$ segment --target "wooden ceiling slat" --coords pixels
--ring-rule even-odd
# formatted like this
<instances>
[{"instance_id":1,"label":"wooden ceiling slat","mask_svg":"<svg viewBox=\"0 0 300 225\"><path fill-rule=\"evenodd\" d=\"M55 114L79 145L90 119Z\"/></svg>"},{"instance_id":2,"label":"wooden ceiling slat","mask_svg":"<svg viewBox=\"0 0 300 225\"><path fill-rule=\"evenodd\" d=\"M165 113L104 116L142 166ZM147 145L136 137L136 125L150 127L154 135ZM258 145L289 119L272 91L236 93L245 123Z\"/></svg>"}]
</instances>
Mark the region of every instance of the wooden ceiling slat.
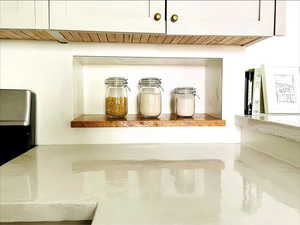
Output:
<instances>
[{"instance_id":1,"label":"wooden ceiling slat","mask_svg":"<svg viewBox=\"0 0 300 225\"><path fill-rule=\"evenodd\" d=\"M106 34L108 41L109 42L113 42L113 43L117 42L117 38L115 33L108 33Z\"/></svg>"},{"instance_id":2,"label":"wooden ceiling slat","mask_svg":"<svg viewBox=\"0 0 300 225\"><path fill-rule=\"evenodd\" d=\"M172 44L179 44L179 42L185 37L183 36L175 36L171 43Z\"/></svg>"},{"instance_id":3,"label":"wooden ceiling slat","mask_svg":"<svg viewBox=\"0 0 300 225\"><path fill-rule=\"evenodd\" d=\"M105 33L97 33L98 39L99 37L100 42L108 42L108 41L107 37Z\"/></svg>"},{"instance_id":4,"label":"wooden ceiling slat","mask_svg":"<svg viewBox=\"0 0 300 225\"><path fill-rule=\"evenodd\" d=\"M192 36L184 43L187 44L192 44L196 42L199 38L199 36Z\"/></svg>"},{"instance_id":5,"label":"wooden ceiling slat","mask_svg":"<svg viewBox=\"0 0 300 225\"><path fill-rule=\"evenodd\" d=\"M80 35L79 36L79 32L70 32L73 38L73 41L78 42L82 42L83 41Z\"/></svg>"},{"instance_id":6,"label":"wooden ceiling slat","mask_svg":"<svg viewBox=\"0 0 300 225\"><path fill-rule=\"evenodd\" d=\"M18 37L18 39L20 39L31 40L32 38L21 31L17 30L13 30L15 31L10 31Z\"/></svg>"},{"instance_id":7,"label":"wooden ceiling slat","mask_svg":"<svg viewBox=\"0 0 300 225\"><path fill-rule=\"evenodd\" d=\"M124 42L124 38L122 33L116 33L115 35L115 39L117 43L121 43Z\"/></svg>"},{"instance_id":8,"label":"wooden ceiling slat","mask_svg":"<svg viewBox=\"0 0 300 225\"><path fill-rule=\"evenodd\" d=\"M91 42L91 39L88 33L86 32L81 32L78 34L82 37L80 38L85 42Z\"/></svg>"},{"instance_id":9,"label":"wooden ceiling slat","mask_svg":"<svg viewBox=\"0 0 300 225\"><path fill-rule=\"evenodd\" d=\"M0 31L2 32L2 36L5 38L14 39L21 39L22 37L18 35L11 31L7 30L5 31Z\"/></svg>"},{"instance_id":10,"label":"wooden ceiling slat","mask_svg":"<svg viewBox=\"0 0 300 225\"><path fill-rule=\"evenodd\" d=\"M100 42L99 38L97 34L97 33L92 32L90 33L89 34L89 35L92 41L95 42Z\"/></svg>"},{"instance_id":11,"label":"wooden ceiling slat","mask_svg":"<svg viewBox=\"0 0 300 225\"><path fill-rule=\"evenodd\" d=\"M41 40L41 38L35 33L37 32L26 30L22 31L27 35L31 37L33 38L31 39L37 40Z\"/></svg>"},{"instance_id":12,"label":"wooden ceiling slat","mask_svg":"<svg viewBox=\"0 0 300 225\"><path fill-rule=\"evenodd\" d=\"M133 34L132 43L140 43L141 39L141 34Z\"/></svg>"},{"instance_id":13,"label":"wooden ceiling slat","mask_svg":"<svg viewBox=\"0 0 300 225\"><path fill-rule=\"evenodd\" d=\"M148 42L150 35L148 34L142 34L141 36L140 43L148 43Z\"/></svg>"},{"instance_id":14,"label":"wooden ceiling slat","mask_svg":"<svg viewBox=\"0 0 300 225\"><path fill-rule=\"evenodd\" d=\"M193 37L191 36L185 36L180 40L179 44L185 44Z\"/></svg>"},{"instance_id":15,"label":"wooden ceiling slat","mask_svg":"<svg viewBox=\"0 0 300 225\"><path fill-rule=\"evenodd\" d=\"M40 38L40 40L55 40L55 38L50 35L47 31L37 31L35 32Z\"/></svg>"},{"instance_id":16,"label":"wooden ceiling slat","mask_svg":"<svg viewBox=\"0 0 300 225\"><path fill-rule=\"evenodd\" d=\"M155 43L160 44L162 44L166 37L166 35L159 35Z\"/></svg>"},{"instance_id":17,"label":"wooden ceiling slat","mask_svg":"<svg viewBox=\"0 0 300 225\"><path fill-rule=\"evenodd\" d=\"M44 40L45 38L40 32L36 31L34 31L34 34L40 38L40 40Z\"/></svg>"},{"instance_id":18,"label":"wooden ceiling slat","mask_svg":"<svg viewBox=\"0 0 300 225\"><path fill-rule=\"evenodd\" d=\"M233 38L230 36L226 36L221 42L220 40L220 45L228 45L228 42Z\"/></svg>"},{"instance_id":19,"label":"wooden ceiling slat","mask_svg":"<svg viewBox=\"0 0 300 225\"><path fill-rule=\"evenodd\" d=\"M60 32L60 33L66 40L71 41L73 40L73 37L71 32Z\"/></svg>"},{"instance_id":20,"label":"wooden ceiling slat","mask_svg":"<svg viewBox=\"0 0 300 225\"><path fill-rule=\"evenodd\" d=\"M164 40L163 44L170 44L174 38L174 36L166 36L165 40Z\"/></svg>"},{"instance_id":21,"label":"wooden ceiling slat","mask_svg":"<svg viewBox=\"0 0 300 225\"><path fill-rule=\"evenodd\" d=\"M155 43L156 42L158 37L159 37L159 35L153 34L151 34L148 40L148 43Z\"/></svg>"},{"instance_id":22,"label":"wooden ceiling slat","mask_svg":"<svg viewBox=\"0 0 300 225\"><path fill-rule=\"evenodd\" d=\"M131 34L124 34L124 42L127 43L132 43L133 35Z\"/></svg>"}]
</instances>

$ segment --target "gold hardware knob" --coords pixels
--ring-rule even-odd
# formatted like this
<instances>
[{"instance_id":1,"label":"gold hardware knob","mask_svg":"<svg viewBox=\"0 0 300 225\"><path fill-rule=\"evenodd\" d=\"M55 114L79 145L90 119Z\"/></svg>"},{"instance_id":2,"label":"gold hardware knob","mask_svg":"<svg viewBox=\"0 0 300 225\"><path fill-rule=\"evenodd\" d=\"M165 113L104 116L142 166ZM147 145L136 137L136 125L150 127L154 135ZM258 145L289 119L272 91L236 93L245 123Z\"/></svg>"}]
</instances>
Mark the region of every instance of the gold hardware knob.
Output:
<instances>
[{"instance_id":1,"label":"gold hardware knob","mask_svg":"<svg viewBox=\"0 0 300 225\"><path fill-rule=\"evenodd\" d=\"M171 22L175 23L178 19L178 15L177 14L173 14L171 17Z\"/></svg>"},{"instance_id":2,"label":"gold hardware knob","mask_svg":"<svg viewBox=\"0 0 300 225\"><path fill-rule=\"evenodd\" d=\"M161 18L161 14L159 13L155 13L154 18L155 21L159 21Z\"/></svg>"}]
</instances>

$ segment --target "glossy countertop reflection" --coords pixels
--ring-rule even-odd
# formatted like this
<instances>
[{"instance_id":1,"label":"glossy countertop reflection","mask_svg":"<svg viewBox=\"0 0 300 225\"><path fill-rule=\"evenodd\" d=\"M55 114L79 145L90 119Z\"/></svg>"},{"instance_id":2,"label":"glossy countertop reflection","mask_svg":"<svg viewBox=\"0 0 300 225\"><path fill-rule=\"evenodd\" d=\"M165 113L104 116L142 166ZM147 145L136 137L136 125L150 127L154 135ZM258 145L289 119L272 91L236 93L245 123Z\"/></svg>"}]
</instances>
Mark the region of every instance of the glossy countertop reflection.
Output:
<instances>
[{"instance_id":1,"label":"glossy countertop reflection","mask_svg":"<svg viewBox=\"0 0 300 225\"><path fill-rule=\"evenodd\" d=\"M93 224L120 225L160 224L165 225L169 224L246 225L280 225L284 224L299 225L300 219L300 169L294 167L265 155L236 144L141 144L137 145L100 145L40 146L0 167L0 207L17 204L58 203L62 204L75 203L98 202L98 207Z\"/></svg>"}]
</instances>

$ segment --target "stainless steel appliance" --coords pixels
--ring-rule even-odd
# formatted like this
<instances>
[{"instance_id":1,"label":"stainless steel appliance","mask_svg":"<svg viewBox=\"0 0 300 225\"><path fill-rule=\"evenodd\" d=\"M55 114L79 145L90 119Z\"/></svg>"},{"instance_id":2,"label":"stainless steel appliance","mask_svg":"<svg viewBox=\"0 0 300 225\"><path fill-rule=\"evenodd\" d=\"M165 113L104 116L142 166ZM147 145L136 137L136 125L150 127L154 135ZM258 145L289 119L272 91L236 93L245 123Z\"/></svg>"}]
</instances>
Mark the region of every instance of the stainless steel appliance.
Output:
<instances>
[{"instance_id":1,"label":"stainless steel appliance","mask_svg":"<svg viewBox=\"0 0 300 225\"><path fill-rule=\"evenodd\" d=\"M30 149L35 146L36 124L36 97L34 93L28 90L0 89L0 165L1 165L16 157Z\"/></svg>"}]
</instances>

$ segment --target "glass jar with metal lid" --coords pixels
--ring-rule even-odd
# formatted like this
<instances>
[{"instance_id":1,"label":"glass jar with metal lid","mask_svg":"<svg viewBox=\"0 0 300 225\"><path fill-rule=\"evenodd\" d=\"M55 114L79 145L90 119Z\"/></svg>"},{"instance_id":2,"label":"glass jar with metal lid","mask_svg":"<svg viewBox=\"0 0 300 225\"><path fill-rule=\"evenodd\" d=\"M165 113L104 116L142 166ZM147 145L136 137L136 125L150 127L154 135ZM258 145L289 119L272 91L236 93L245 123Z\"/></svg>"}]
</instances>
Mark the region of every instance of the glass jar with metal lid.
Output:
<instances>
[{"instance_id":1,"label":"glass jar with metal lid","mask_svg":"<svg viewBox=\"0 0 300 225\"><path fill-rule=\"evenodd\" d=\"M192 87L179 87L175 89L175 105L176 115L180 117L192 117L195 113L195 96L197 96L199 98L196 94L196 89Z\"/></svg>"},{"instance_id":2,"label":"glass jar with metal lid","mask_svg":"<svg viewBox=\"0 0 300 225\"><path fill-rule=\"evenodd\" d=\"M128 93L127 89L128 89L127 83L128 85L127 79L126 79L122 77L110 77L105 80L106 88L106 94L105 105L106 115L110 118L123 118L127 115L128 111Z\"/></svg>"},{"instance_id":3,"label":"glass jar with metal lid","mask_svg":"<svg viewBox=\"0 0 300 225\"><path fill-rule=\"evenodd\" d=\"M161 84L161 79L153 77L147 77L149 78L144 78L139 81L139 88L138 103L139 111L142 117L147 118L156 118L160 116L162 107L161 92L162 89Z\"/></svg>"}]
</instances>

